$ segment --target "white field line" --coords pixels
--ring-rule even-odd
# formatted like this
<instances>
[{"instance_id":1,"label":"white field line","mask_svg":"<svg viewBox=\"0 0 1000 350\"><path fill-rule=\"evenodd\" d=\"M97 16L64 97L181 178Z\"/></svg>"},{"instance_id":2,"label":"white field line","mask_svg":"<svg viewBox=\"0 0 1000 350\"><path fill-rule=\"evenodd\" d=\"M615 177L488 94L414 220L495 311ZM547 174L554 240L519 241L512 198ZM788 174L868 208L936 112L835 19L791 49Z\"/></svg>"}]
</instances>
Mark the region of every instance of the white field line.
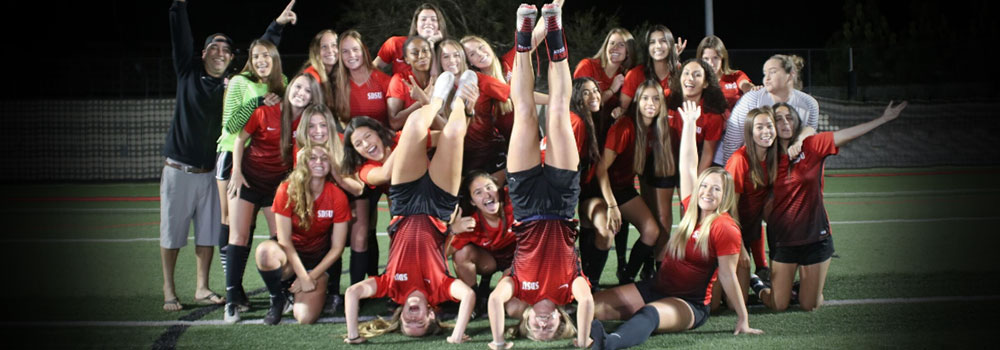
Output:
<instances>
[{"instance_id":1,"label":"white field line","mask_svg":"<svg viewBox=\"0 0 1000 350\"><path fill-rule=\"evenodd\" d=\"M904 219L857 220L853 221L832 221L831 225L883 224L896 223L915 223L938 222L961 221L995 221L1000 220L1000 216L992 216L988 217L956 217L934 218ZM145 237L141 238L107 239L93 238L95 239L81 238L55 239L0 239L1 243L121 243L140 242L159 241L159 237ZM254 239L268 239L270 236L260 235L255 235ZM376 236L387 236L387 232L378 232ZM636 231L635 227L630 227L630 231ZM674 229L678 225L672 225ZM193 240L193 236L188 239Z\"/></svg>"},{"instance_id":2,"label":"white field line","mask_svg":"<svg viewBox=\"0 0 1000 350\"><path fill-rule=\"evenodd\" d=\"M156 327L179 326L228 326L223 320L204 320L192 321L167 320L163 321L63 321L41 322L0 322L1 326L59 327ZM835 300L826 300L823 306L842 306L880 304L913 304L955 302L971 302L1000 300L1000 295L989 295L985 296L948 296L904 298L857 299ZM319 319L316 323L344 323L345 319L341 317L325 317ZM238 322L243 325L263 324L262 318ZM292 317L287 317L282 320L282 324L293 324L297 322ZM358 321L374 320L374 316L360 316Z\"/></svg>"}]
</instances>

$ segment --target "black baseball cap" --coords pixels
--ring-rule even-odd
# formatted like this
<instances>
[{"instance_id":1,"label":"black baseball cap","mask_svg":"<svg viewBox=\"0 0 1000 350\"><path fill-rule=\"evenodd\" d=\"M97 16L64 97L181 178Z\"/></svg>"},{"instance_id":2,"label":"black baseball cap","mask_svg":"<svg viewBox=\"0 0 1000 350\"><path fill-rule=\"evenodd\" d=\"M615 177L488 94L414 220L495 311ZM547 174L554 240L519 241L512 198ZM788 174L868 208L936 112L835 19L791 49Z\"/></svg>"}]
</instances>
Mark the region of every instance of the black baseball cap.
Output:
<instances>
[{"instance_id":1,"label":"black baseball cap","mask_svg":"<svg viewBox=\"0 0 1000 350\"><path fill-rule=\"evenodd\" d=\"M203 48L207 48L211 44L217 42L223 42L229 45L231 50L234 48L232 40L226 35L222 33L216 33L207 37L203 46Z\"/></svg>"}]
</instances>

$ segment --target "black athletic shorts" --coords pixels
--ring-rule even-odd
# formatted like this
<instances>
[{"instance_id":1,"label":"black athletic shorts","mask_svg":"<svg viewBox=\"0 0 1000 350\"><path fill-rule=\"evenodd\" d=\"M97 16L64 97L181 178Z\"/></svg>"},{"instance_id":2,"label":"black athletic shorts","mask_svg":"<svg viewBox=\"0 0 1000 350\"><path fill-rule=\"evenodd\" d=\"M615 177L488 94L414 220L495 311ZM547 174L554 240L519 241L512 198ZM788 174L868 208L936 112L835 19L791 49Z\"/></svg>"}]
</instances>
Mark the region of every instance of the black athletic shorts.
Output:
<instances>
[{"instance_id":1,"label":"black athletic shorts","mask_svg":"<svg viewBox=\"0 0 1000 350\"><path fill-rule=\"evenodd\" d=\"M247 201L253 204L257 207L270 207L273 205L275 193L262 193L250 187L243 185L240 191L239 198Z\"/></svg>"},{"instance_id":2,"label":"black athletic shorts","mask_svg":"<svg viewBox=\"0 0 1000 350\"><path fill-rule=\"evenodd\" d=\"M218 152L217 155L215 167L215 179L222 181L227 181L231 178L232 162L232 152L225 151L221 152Z\"/></svg>"},{"instance_id":3,"label":"black athletic shorts","mask_svg":"<svg viewBox=\"0 0 1000 350\"><path fill-rule=\"evenodd\" d=\"M616 202L619 206L624 204L633 199L639 196L639 194L635 188L635 187L630 186L623 188L612 188L612 192Z\"/></svg>"},{"instance_id":4,"label":"black athletic shorts","mask_svg":"<svg viewBox=\"0 0 1000 350\"><path fill-rule=\"evenodd\" d=\"M389 190L389 197L391 202L390 211L391 216L406 216L422 214L430 215L444 222L449 222L452 214L456 209L459 198L438 187L431 179L427 171L423 176L414 181L407 183L392 185Z\"/></svg>"},{"instance_id":5,"label":"black athletic shorts","mask_svg":"<svg viewBox=\"0 0 1000 350\"><path fill-rule=\"evenodd\" d=\"M579 182L579 172L575 170L566 170L540 164L530 169L513 173L507 172L507 182L515 220L522 221L530 217L540 215L553 216L566 219L573 219L581 190Z\"/></svg>"},{"instance_id":6,"label":"black athletic shorts","mask_svg":"<svg viewBox=\"0 0 1000 350\"><path fill-rule=\"evenodd\" d=\"M653 280L642 280L634 284L646 304L672 296L660 293L653 288ZM707 320L710 312L710 306L702 303L695 302L682 298L678 298L686 302L693 312L694 316L694 323L690 329L692 330L697 328L704 324Z\"/></svg>"},{"instance_id":7,"label":"black athletic shorts","mask_svg":"<svg viewBox=\"0 0 1000 350\"><path fill-rule=\"evenodd\" d=\"M674 175L663 177L655 176L655 166L653 162L655 157L650 154L647 159L643 174L639 174L640 181L645 184L655 188L673 188L679 186L679 174L675 171ZM675 158L675 165L677 161Z\"/></svg>"},{"instance_id":8,"label":"black athletic shorts","mask_svg":"<svg viewBox=\"0 0 1000 350\"><path fill-rule=\"evenodd\" d=\"M784 247L780 246L774 248L771 256L773 261L783 263L803 265L811 265L823 262L832 257L834 250L833 239L829 236L825 239L817 242L799 246Z\"/></svg>"}]
</instances>

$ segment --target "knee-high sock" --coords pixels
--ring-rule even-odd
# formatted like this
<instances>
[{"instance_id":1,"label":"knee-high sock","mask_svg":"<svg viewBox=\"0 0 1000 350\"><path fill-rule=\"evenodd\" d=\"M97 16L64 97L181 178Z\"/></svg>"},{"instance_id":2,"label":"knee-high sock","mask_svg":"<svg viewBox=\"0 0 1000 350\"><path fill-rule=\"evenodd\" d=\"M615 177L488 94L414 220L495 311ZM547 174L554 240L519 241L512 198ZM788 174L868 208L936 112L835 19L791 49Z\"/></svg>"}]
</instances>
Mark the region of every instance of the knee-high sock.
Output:
<instances>
[{"instance_id":1,"label":"knee-high sock","mask_svg":"<svg viewBox=\"0 0 1000 350\"><path fill-rule=\"evenodd\" d=\"M479 283L476 289L476 294L478 298L488 297L491 290L491 282L493 274L493 273L486 275L481 275Z\"/></svg>"},{"instance_id":2,"label":"knee-high sock","mask_svg":"<svg viewBox=\"0 0 1000 350\"><path fill-rule=\"evenodd\" d=\"M762 228L760 237L756 240L750 242L750 246L754 261L754 263L757 269L764 268L768 267L766 254L765 249L765 242L763 229Z\"/></svg>"},{"instance_id":3,"label":"knee-high sock","mask_svg":"<svg viewBox=\"0 0 1000 350\"><path fill-rule=\"evenodd\" d=\"M284 294L284 290L281 279L282 275L282 268L271 270L258 270L265 285L268 290L270 295L272 298L280 296Z\"/></svg>"},{"instance_id":4,"label":"knee-high sock","mask_svg":"<svg viewBox=\"0 0 1000 350\"><path fill-rule=\"evenodd\" d=\"M618 269L621 270L625 268L626 262L627 248L629 231L629 227L627 222L623 222L619 230L615 236L615 248L618 261Z\"/></svg>"},{"instance_id":5,"label":"knee-high sock","mask_svg":"<svg viewBox=\"0 0 1000 350\"><path fill-rule=\"evenodd\" d=\"M551 17L546 17L547 34L546 35L546 43L549 59L552 62L556 62L564 60L568 58L568 53L563 35L563 30L560 21L559 16L553 16Z\"/></svg>"},{"instance_id":6,"label":"knee-high sock","mask_svg":"<svg viewBox=\"0 0 1000 350\"><path fill-rule=\"evenodd\" d=\"M376 230L374 230L374 224L368 233L368 258L365 272L370 276L375 276L379 275L378 269L379 257L379 249Z\"/></svg>"},{"instance_id":7,"label":"knee-high sock","mask_svg":"<svg viewBox=\"0 0 1000 350\"><path fill-rule=\"evenodd\" d=\"M250 247L230 244L227 249L227 254L228 266L226 270L226 292L227 300L232 303L242 303L246 302L245 298L245 293L242 284L245 269L250 252Z\"/></svg>"},{"instance_id":8,"label":"knee-high sock","mask_svg":"<svg viewBox=\"0 0 1000 350\"><path fill-rule=\"evenodd\" d=\"M229 225L225 224L220 224L220 232L218 245L219 247L219 257L222 268L225 276L227 264L227 258L226 249L228 245L229 237L229 231L230 233Z\"/></svg>"},{"instance_id":9,"label":"knee-high sock","mask_svg":"<svg viewBox=\"0 0 1000 350\"><path fill-rule=\"evenodd\" d=\"M641 240L637 240L632 247L630 256L625 271L625 275L629 278L634 278L645 261L652 253L653 247L645 244Z\"/></svg>"},{"instance_id":10,"label":"knee-high sock","mask_svg":"<svg viewBox=\"0 0 1000 350\"><path fill-rule=\"evenodd\" d=\"M600 279L607 262L609 250L604 250L594 247L593 250L593 255L589 264L588 269L583 271L590 281L592 286L596 287L599 285Z\"/></svg>"},{"instance_id":11,"label":"knee-high sock","mask_svg":"<svg viewBox=\"0 0 1000 350\"><path fill-rule=\"evenodd\" d=\"M342 256L339 258L328 268L327 273L329 278L328 279L327 293L331 295L334 294L340 294L340 286L343 267L342 260L343 260Z\"/></svg>"},{"instance_id":12,"label":"knee-high sock","mask_svg":"<svg viewBox=\"0 0 1000 350\"><path fill-rule=\"evenodd\" d=\"M352 249L351 251L350 270L350 276L352 285L363 280L367 270L369 251L359 252Z\"/></svg>"},{"instance_id":13,"label":"knee-high sock","mask_svg":"<svg viewBox=\"0 0 1000 350\"><path fill-rule=\"evenodd\" d=\"M616 331L609 334L605 337L605 349L613 349L626 348L644 343L656 329L659 323L659 318L658 311L652 306L645 306L638 311L634 316L620 326Z\"/></svg>"}]
</instances>

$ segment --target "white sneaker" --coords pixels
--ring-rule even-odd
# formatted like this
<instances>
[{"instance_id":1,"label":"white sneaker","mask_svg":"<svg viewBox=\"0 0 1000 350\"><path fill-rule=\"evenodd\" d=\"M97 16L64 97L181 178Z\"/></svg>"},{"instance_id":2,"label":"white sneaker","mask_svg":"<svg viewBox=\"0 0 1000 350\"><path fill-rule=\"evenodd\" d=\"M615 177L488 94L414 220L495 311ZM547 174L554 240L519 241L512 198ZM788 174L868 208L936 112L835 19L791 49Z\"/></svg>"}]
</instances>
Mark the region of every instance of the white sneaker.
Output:
<instances>
[{"instance_id":1,"label":"white sneaker","mask_svg":"<svg viewBox=\"0 0 1000 350\"><path fill-rule=\"evenodd\" d=\"M231 324L235 324L241 320L240 313L238 305L231 303L226 303L224 310L224 322Z\"/></svg>"}]
</instances>

